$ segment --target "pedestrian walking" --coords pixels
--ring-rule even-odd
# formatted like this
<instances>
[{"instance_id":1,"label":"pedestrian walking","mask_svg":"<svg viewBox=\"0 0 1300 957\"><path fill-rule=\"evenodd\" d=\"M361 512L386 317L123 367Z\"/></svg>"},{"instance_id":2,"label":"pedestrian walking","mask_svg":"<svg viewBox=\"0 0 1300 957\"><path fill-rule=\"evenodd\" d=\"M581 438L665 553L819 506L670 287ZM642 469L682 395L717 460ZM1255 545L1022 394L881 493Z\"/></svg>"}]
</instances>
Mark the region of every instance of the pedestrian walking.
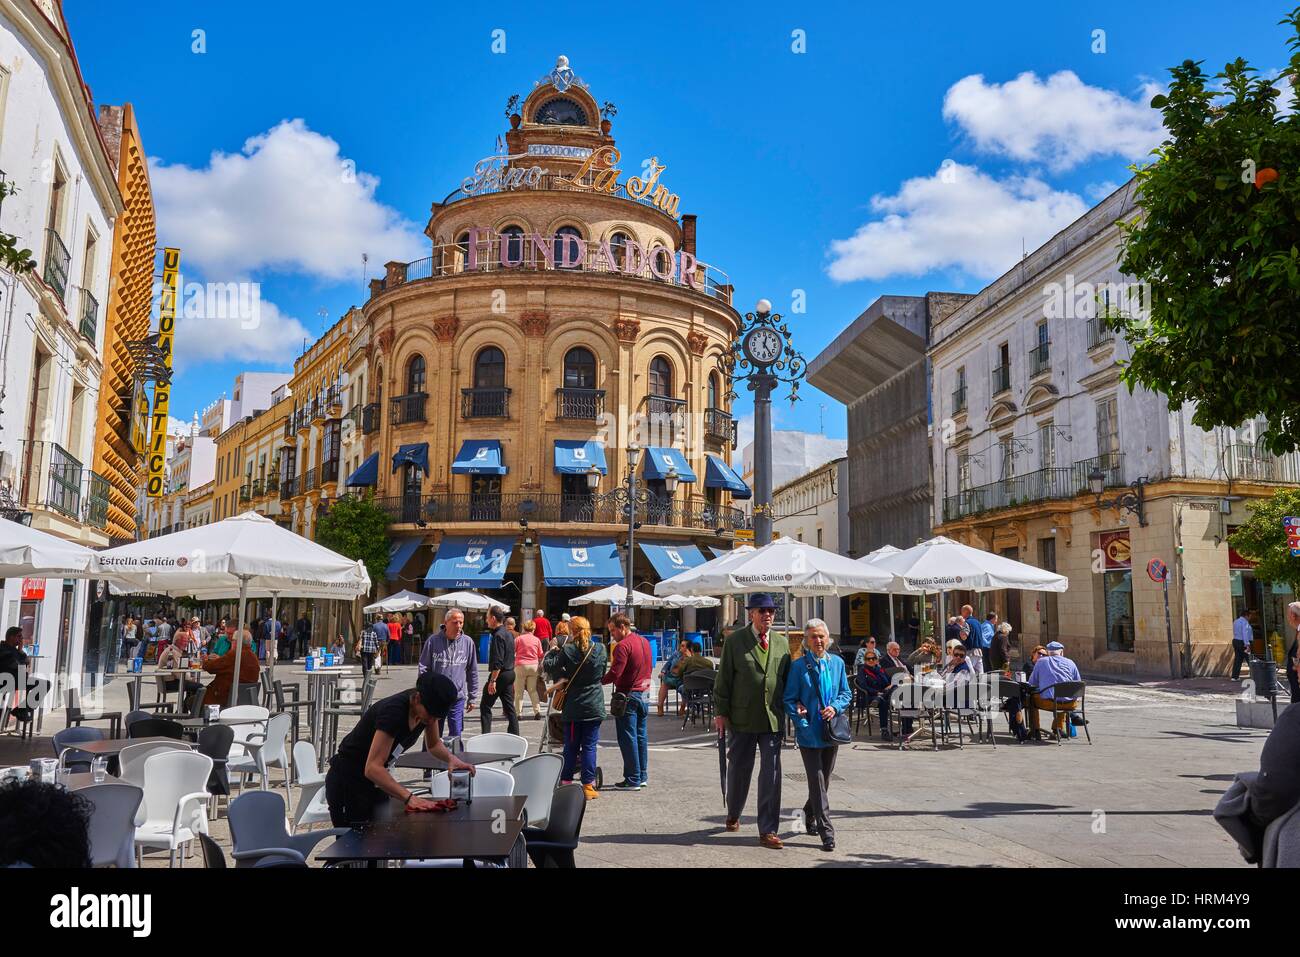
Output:
<instances>
[{"instance_id":1,"label":"pedestrian walking","mask_svg":"<svg viewBox=\"0 0 1300 957\"><path fill-rule=\"evenodd\" d=\"M615 690L609 708L615 716L618 742L623 759L623 779L614 786L616 790L639 790L648 784L648 697L652 668L652 656L648 641L634 630L630 619L626 614L618 613L609 620L608 625L614 649L609 670L602 678L602 684L612 684Z\"/></svg>"},{"instance_id":2,"label":"pedestrian walking","mask_svg":"<svg viewBox=\"0 0 1300 957\"><path fill-rule=\"evenodd\" d=\"M516 676L514 698L515 711L517 716L522 714L522 700L526 692L531 702L533 721L541 718L540 700L537 687L541 661L545 651L543 643L536 633L536 622L532 620L525 620L522 632L514 638Z\"/></svg>"},{"instance_id":3,"label":"pedestrian walking","mask_svg":"<svg viewBox=\"0 0 1300 957\"><path fill-rule=\"evenodd\" d=\"M789 664L789 640L772 632L771 628L775 615L775 603L770 593L752 594L746 606L750 624L732 633L724 644L714 690L715 730L727 733L727 831L738 831L753 774L755 750L759 751L758 798L758 826L761 845L773 850L784 847L779 835L781 788L780 751L782 742L783 680Z\"/></svg>"},{"instance_id":4,"label":"pedestrian walking","mask_svg":"<svg viewBox=\"0 0 1300 957\"><path fill-rule=\"evenodd\" d=\"M492 711L496 701L500 699L507 722L507 730L514 735L519 733L514 694L515 666L514 636L505 624L506 609L494 605L487 613L488 626L493 632L489 647L489 673L480 708L481 732L486 734L492 731Z\"/></svg>"},{"instance_id":5,"label":"pedestrian walking","mask_svg":"<svg viewBox=\"0 0 1300 957\"><path fill-rule=\"evenodd\" d=\"M600 726L606 714L602 682L607 666L606 650L600 643L592 641L590 623L583 616L573 616L570 621L572 639L556 651L556 684L550 691L558 696L553 706L561 709L564 734L564 759L560 783L571 783L581 761L581 780L586 798L591 801L599 796L595 786L597 763L596 755Z\"/></svg>"},{"instance_id":6,"label":"pedestrian walking","mask_svg":"<svg viewBox=\"0 0 1300 957\"><path fill-rule=\"evenodd\" d=\"M807 778L809 797L803 808L806 833L820 835L824 851L835 849L834 829L830 819L829 788L836 761L839 743L832 737L829 725L838 715L843 715L852 698L842 657L828 654L829 635L826 623L813 617L804 626L804 654L791 663L783 697L786 713L793 719L797 742Z\"/></svg>"},{"instance_id":7,"label":"pedestrian walking","mask_svg":"<svg viewBox=\"0 0 1300 957\"><path fill-rule=\"evenodd\" d=\"M478 691L477 653L473 641L464 631L464 612L454 606L446 612L442 625L425 643L419 659L419 674L431 672L445 676L452 681L457 690L457 698L447 714L447 734L454 736L462 735L465 714L473 709Z\"/></svg>"}]
</instances>

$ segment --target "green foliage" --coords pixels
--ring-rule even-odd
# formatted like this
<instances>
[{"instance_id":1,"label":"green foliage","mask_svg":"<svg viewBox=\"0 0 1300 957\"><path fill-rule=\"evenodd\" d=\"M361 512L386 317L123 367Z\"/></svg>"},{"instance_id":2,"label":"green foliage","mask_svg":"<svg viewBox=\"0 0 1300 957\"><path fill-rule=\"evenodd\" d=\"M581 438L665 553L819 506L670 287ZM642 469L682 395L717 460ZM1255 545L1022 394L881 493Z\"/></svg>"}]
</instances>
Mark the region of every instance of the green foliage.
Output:
<instances>
[{"instance_id":1,"label":"green foliage","mask_svg":"<svg viewBox=\"0 0 1300 957\"><path fill-rule=\"evenodd\" d=\"M28 272L35 268L36 264L30 249L18 247L17 237L0 231L0 266L16 273ZM4 198L17 192L17 188L9 183L0 181L0 203L3 203Z\"/></svg>"},{"instance_id":2,"label":"green foliage","mask_svg":"<svg viewBox=\"0 0 1300 957\"><path fill-rule=\"evenodd\" d=\"M1300 489L1280 489L1272 497L1249 505L1250 519L1229 536L1228 542L1238 553L1256 563L1255 575L1260 580L1290 584L1295 591L1300 591L1300 558L1291 557L1282 521L1285 516L1300 516Z\"/></svg>"},{"instance_id":3,"label":"green foliage","mask_svg":"<svg viewBox=\"0 0 1300 957\"><path fill-rule=\"evenodd\" d=\"M1167 394L1172 403L1197 402L1193 420L1199 427L1235 426L1262 414L1270 423L1259 442L1277 454L1300 447L1300 374L1296 374L1295 352L1300 339L1300 115L1277 112L1278 88L1239 58L1211 78L1190 59L1172 70L1169 94L1154 97L1151 106L1162 111L1169 138L1156 150L1154 163L1134 168L1143 214L1126 224L1120 265L1126 274L1151 285L1151 316L1109 316L1106 321L1133 344L1133 357L1124 370L1124 382ZM1300 10L1281 21L1292 29L1290 62L1282 75L1293 82L1292 109L1300 109Z\"/></svg>"},{"instance_id":4,"label":"green foliage","mask_svg":"<svg viewBox=\"0 0 1300 957\"><path fill-rule=\"evenodd\" d=\"M364 562L373 585L384 581L389 560L390 544L387 535L389 516L374 503L372 494L364 497L346 497L333 502L316 523L316 540L322 545L352 559L359 559Z\"/></svg>"}]
</instances>

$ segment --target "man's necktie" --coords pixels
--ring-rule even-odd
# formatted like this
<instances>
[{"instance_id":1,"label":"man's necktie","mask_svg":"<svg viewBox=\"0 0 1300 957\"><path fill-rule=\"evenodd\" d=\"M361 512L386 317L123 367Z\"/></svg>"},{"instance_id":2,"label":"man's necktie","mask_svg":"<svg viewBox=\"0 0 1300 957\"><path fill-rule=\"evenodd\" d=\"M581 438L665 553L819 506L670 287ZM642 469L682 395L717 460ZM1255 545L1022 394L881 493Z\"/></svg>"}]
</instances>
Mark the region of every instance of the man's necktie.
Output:
<instances>
[{"instance_id":1,"label":"man's necktie","mask_svg":"<svg viewBox=\"0 0 1300 957\"><path fill-rule=\"evenodd\" d=\"M766 634L762 634L759 638L761 648L765 653L768 649L768 638Z\"/></svg>"}]
</instances>

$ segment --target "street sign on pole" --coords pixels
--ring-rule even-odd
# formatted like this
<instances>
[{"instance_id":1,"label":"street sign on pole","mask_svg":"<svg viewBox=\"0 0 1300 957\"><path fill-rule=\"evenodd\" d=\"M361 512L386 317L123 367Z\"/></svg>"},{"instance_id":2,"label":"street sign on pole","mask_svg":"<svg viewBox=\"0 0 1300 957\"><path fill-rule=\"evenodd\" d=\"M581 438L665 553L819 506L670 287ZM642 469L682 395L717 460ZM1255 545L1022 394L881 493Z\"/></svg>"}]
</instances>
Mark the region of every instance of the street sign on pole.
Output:
<instances>
[{"instance_id":1,"label":"street sign on pole","mask_svg":"<svg viewBox=\"0 0 1300 957\"><path fill-rule=\"evenodd\" d=\"M1168 649L1171 677L1176 678L1181 677L1180 671L1176 665L1173 641L1168 589L1169 568L1160 558L1152 558L1147 566L1147 572L1152 581L1162 584Z\"/></svg>"}]
</instances>

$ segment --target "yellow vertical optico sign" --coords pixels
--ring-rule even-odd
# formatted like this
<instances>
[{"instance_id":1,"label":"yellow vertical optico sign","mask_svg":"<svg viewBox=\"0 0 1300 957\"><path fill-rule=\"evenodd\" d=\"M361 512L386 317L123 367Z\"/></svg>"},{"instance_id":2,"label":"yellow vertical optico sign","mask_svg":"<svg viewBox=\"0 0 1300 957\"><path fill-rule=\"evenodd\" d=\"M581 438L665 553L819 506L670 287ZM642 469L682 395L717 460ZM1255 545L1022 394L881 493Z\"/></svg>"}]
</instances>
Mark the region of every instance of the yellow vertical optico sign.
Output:
<instances>
[{"instance_id":1,"label":"yellow vertical optico sign","mask_svg":"<svg viewBox=\"0 0 1300 957\"><path fill-rule=\"evenodd\" d=\"M164 487L170 382L158 381L155 386L149 445L147 495L151 498L161 498L164 493ZM163 277L160 297L158 347L163 354L165 366L170 371L172 367L173 342L176 312L177 282L179 272L180 250L173 248L164 248Z\"/></svg>"}]
</instances>

